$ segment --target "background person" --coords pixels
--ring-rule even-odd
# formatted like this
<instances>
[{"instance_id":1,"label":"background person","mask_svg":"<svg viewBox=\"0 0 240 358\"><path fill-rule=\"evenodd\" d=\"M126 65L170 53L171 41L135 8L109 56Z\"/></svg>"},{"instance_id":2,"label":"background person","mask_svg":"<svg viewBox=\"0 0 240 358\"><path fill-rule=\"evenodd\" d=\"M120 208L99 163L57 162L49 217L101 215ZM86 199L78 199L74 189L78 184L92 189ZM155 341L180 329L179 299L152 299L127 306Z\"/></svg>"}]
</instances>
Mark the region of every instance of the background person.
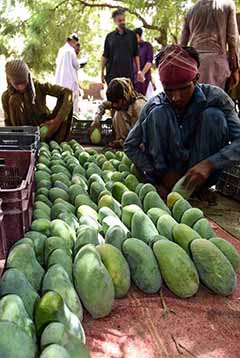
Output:
<instances>
[{"instance_id":1,"label":"background person","mask_svg":"<svg viewBox=\"0 0 240 358\"><path fill-rule=\"evenodd\" d=\"M105 40L103 56L102 55L101 74L102 83L107 82L108 85L112 79L122 77L128 78L134 81L133 63L134 61L136 66L137 72L137 77L139 81L144 81L143 75L140 69L140 62L138 52L138 47L136 35L134 32L126 28L125 21L125 10L119 9L114 11L112 15L116 29L112 32L108 34ZM105 73L105 68L106 70L106 76Z\"/></svg>"},{"instance_id":2,"label":"background person","mask_svg":"<svg viewBox=\"0 0 240 358\"><path fill-rule=\"evenodd\" d=\"M59 49L56 61L56 84L62 87L68 88L72 91L74 96L74 100L73 111L78 113L79 109L79 90L80 92L78 81L78 71L80 67L79 63L78 63L76 51L80 53L80 48L78 48L79 40L77 34L72 34L67 38L67 42L63 47Z\"/></svg>"},{"instance_id":3,"label":"background person","mask_svg":"<svg viewBox=\"0 0 240 358\"><path fill-rule=\"evenodd\" d=\"M91 127L92 129L95 127L99 127L99 123L106 110L115 110L112 121L116 137L111 146L118 148L123 146L124 141L126 138L130 130L134 125L138 119L141 111L146 102L145 97L135 91L132 83L130 79L124 78L116 78L110 82L106 95L107 95L107 101L103 102L99 107L94 121Z\"/></svg>"},{"instance_id":4,"label":"background person","mask_svg":"<svg viewBox=\"0 0 240 358\"><path fill-rule=\"evenodd\" d=\"M73 103L71 90L47 83L42 84L32 79L32 77L27 65L22 60L14 60L7 63L5 68L6 72L8 87L2 96L2 102L4 113L5 126L21 126L26 125L35 126L39 126L43 124L48 127L47 140L53 139L59 142L61 142L67 139L70 133L72 120L72 113ZM52 96L57 98L57 105L51 113L46 104L46 99L47 95Z\"/></svg>"},{"instance_id":5,"label":"background person","mask_svg":"<svg viewBox=\"0 0 240 358\"><path fill-rule=\"evenodd\" d=\"M181 42L181 46L192 46L199 52L200 58L200 82L219 86L224 89L228 78L230 77L229 84L229 88L236 86L239 80L237 52L238 31L236 17L236 11L234 1L230 0L199 0L190 10L186 17L182 33Z\"/></svg>"},{"instance_id":6,"label":"background person","mask_svg":"<svg viewBox=\"0 0 240 358\"><path fill-rule=\"evenodd\" d=\"M151 79L151 71L153 60L153 48L151 44L150 43L143 40L143 31L140 27L134 30L134 31L137 37L140 62L140 68L144 77L144 81L138 81L137 70L136 66L134 66L134 86L137 92L143 94L145 97L149 86L152 86Z\"/></svg>"},{"instance_id":7,"label":"background person","mask_svg":"<svg viewBox=\"0 0 240 358\"><path fill-rule=\"evenodd\" d=\"M208 188L215 184L222 170L240 160L240 123L231 98L221 89L215 86L197 83L199 76L199 58L197 52L193 49L173 45L168 47L161 52L159 58L159 72L164 91L155 97L146 104L141 113L140 118L130 132L124 144L124 150L128 156L148 179L159 186L160 195L165 196L182 176L186 175L187 188L197 188L200 199L212 201L212 196Z\"/></svg>"}]
</instances>

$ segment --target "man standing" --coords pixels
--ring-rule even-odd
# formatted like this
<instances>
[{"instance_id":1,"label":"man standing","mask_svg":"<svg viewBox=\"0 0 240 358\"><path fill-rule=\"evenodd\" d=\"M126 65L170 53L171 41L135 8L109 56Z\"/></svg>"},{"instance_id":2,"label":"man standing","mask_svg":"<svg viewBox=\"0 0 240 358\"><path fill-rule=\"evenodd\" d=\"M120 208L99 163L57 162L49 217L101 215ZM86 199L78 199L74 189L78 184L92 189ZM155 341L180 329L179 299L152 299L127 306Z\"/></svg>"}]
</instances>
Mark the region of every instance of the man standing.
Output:
<instances>
[{"instance_id":1,"label":"man standing","mask_svg":"<svg viewBox=\"0 0 240 358\"><path fill-rule=\"evenodd\" d=\"M72 34L67 38L67 42L63 47L59 49L56 62L56 84L69 89L72 90L74 97L74 102L73 111L78 113L79 90L80 92L78 81L78 71L80 67L77 58L76 49L78 52L77 46L79 42L78 36L76 34Z\"/></svg>"},{"instance_id":2,"label":"man standing","mask_svg":"<svg viewBox=\"0 0 240 358\"><path fill-rule=\"evenodd\" d=\"M119 9L113 12L112 17L116 26L116 30L108 34L105 40L104 48L104 52L102 57L101 74L101 78L103 83L106 81L108 85L112 79L117 78L123 77L131 79L132 81L134 80L133 67L133 62L135 62L137 71L137 77L139 81L144 81L144 77L140 69L140 62L138 54L138 47L136 35L134 32L126 28L125 23L125 13L123 9ZM105 67L106 69L106 76L105 73Z\"/></svg>"},{"instance_id":3,"label":"man standing","mask_svg":"<svg viewBox=\"0 0 240 358\"><path fill-rule=\"evenodd\" d=\"M144 77L144 82L142 82L138 81L137 76L137 70L135 66L134 67L134 85L137 92L142 94L146 96L149 85L153 85L151 83L151 71L153 59L153 49L152 45L148 42L144 41L142 36L143 32L142 28L138 28L134 30L134 31L137 37L137 40L139 48L140 68Z\"/></svg>"},{"instance_id":4,"label":"man standing","mask_svg":"<svg viewBox=\"0 0 240 358\"><path fill-rule=\"evenodd\" d=\"M181 39L181 45L186 46L188 45L193 47L200 53L200 82L219 86L224 89L228 78L230 77L229 84L229 88L236 86L239 80L237 53L237 46L238 34L235 5L233 0L200 0L191 8L186 17Z\"/></svg>"},{"instance_id":5,"label":"man standing","mask_svg":"<svg viewBox=\"0 0 240 358\"><path fill-rule=\"evenodd\" d=\"M182 176L186 176L186 185L190 188L196 188L199 198L208 201L212 196L208 188L215 184L222 170L234 164L234 162L240 160L240 123L232 101L228 95L221 89L215 86L197 83L199 76L199 58L197 52L192 48L183 48L179 46L169 46L160 53L159 60L159 72L164 91L149 101L143 109L138 120L125 141L124 150L128 156L147 178L159 186L160 194L165 196Z\"/></svg>"}]
</instances>

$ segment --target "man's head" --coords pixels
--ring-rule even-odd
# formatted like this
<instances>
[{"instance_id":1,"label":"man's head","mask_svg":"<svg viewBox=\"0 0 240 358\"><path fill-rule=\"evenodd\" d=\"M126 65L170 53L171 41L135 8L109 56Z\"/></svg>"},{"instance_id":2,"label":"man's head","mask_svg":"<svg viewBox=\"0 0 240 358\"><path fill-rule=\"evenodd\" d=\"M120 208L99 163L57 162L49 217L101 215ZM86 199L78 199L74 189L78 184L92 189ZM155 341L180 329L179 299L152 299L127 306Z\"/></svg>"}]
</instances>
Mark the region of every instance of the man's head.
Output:
<instances>
[{"instance_id":1,"label":"man's head","mask_svg":"<svg viewBox=\"0 0 240 358\"><path fill-rule=\"evenodd\" d=\"M174 45L164 48L160 53L156 61L159 65L159 71L160 79L162 83L164 90L168 98L173 105L180 111L185 109L191 99L194 92L196 82L199 78L199 73L198 69L200 65L199 56L196 50L192 48L188 47L183 47Z\"/></svg>"},{"instance_id":2,"label":"man's head","mask_svg":"<svg viewBox=\"0 0 240 358\"><path fill-rule=\"evenodd\" d=\"M72 33L72 34L68 36L67 41L69 45L75 49L76 52L77 44L79 43L79 39L77 34L76 33Z\"/></svg>"},{"instance_id":3,"label":"man's head","mask_svg":"<svg viewBox=\"0 0 240 358\"><path fill-rule=\"evenodd\" d=\"M17 92L22 93L26 92L29 83L30 73L28 66L26 65L24 61L20 60L13 60L6 63L5 72L6 70L7 81Z\"/></svg>"},{"instance_id":4,"label":"man's head","mask_svg":"<svg viewBox=\"0 0 240 358\"><path fill-rule=\"evenodd\" d=\"M134 31L136 35L138 43L141 43L143 41L142 36L143 32L142 28L136 28Z\"/></svg>"},{"instance_id":5,"label":"man's head","mask_svg":"<svg viewBox=\"0 0 240 358\"><path fill-rule=\"evenodd\" d=\"M76 45L75 51L77 55L77 57L80 53L80 51L81 47L79 41Z\"/></svg>"},{"instance_id":6,"label":"man's head","mask_svg":"<svg viewBox=\"0 0 240 358\"><path fill-rule=\"evenodd\" d=\"M127 110L130 104L133 103L136 98L136 93L134 89L133 85L130 79L124 78L116 78L111 81L108 87L106 95L107 96L107 100L111 102L112 103L112 107L116 110Z\"/></svg>"},{"instance_id":7,"label":"man's head","mask_svg":"<svg viewBox=\"0 0 240 358\"><path fill-rule=\"evenodd\" d=\"M125 10L121 9L118 9L113 12L112 17L116 26L119 31L123 31L125 29L126 25L125 26L126 21L125 14Z\"/></svg>"}]
</instances>

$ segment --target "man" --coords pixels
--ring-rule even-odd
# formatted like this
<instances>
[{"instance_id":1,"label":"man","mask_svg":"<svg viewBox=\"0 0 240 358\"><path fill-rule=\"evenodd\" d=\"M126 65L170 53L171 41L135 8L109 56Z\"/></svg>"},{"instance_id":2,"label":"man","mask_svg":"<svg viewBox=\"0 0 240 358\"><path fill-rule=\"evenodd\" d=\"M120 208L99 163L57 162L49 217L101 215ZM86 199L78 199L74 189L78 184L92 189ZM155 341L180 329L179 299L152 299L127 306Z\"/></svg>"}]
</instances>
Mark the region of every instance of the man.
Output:
<instances>
[{"instance_id":1,"label":"man","mask_svg":"<svg viewBox=\"0 0 240 358\"><path fill-rule=\"evenodd\" d=\"M200 53L200 82L219 86L224 89L228 78L230 77L228 85L231 88L237 85L239 79L237 53L237 47L238 33L234 0L200 0L191 8L186 17L181 39L181 46L192 46Z\"/></svg>"},{"instance_id":2,"label":"man","mask_svg":"<svg viewBox=\"0 0 240 358\"><path fill-rule=\"evenodd\" d=\"M91 130L96 127L99 127L99 123L106 110L114 110L115 112L112 120L116 138L110 146L117 148L122 148L124 140L125 140L130 130L134 125L138 119L141 110L146 102L145 97L135 92L133 85L130 79L124 78L116 78L111 81L108 88L106 93L108 101L103 102L99 107L94 121L91 127Z\"/></svg>"},{"instance_id":3,"label":"man","mask_svg":"<svg viewBox=\"0 0 240 358\"><path fill-rule=\"evenodd\" d=\"M197 52L193 49L173 45L166 48L159 55L159 72L164 91L148 102L141 112L140 118L128 135L124 145L124 150L129 157L148 179L158 185L161 194L165 197L182 175L186 175L185 185L190 188L197 188L199 197L205 200L209 199L209 187L215 183L221 170L240 160L240 123L232 101L228 95L221 89L214 86L196 83L199 77L199 58Z\"/></svg>"},{"instance_id":4,"label":"man","mask_svg":"<svg viewBox=\"0 0 240 358\"><path fill-rule=\"evenodd\" d=\"M22 60L14 60L6 63L6 72L8 88L2 95L2 103L4 112L5 126L20 126L27 125L38 126L43 125L48 128L47 140L53 139L59 142L66 140L70 134L72 118L72 106L73 108L72 92L68 89L47 83L43 84L33 80L27 65ZM51 114L50 110L46 107L46 99L47 95L52 96L57 98L57 103L55 108Z\"/></svg>"},{"instance_id":5,"label":"man","mask_svg":"<svg viewBox=\"0 0 240 358\"><path fill-rule=\"evenodd\" d=\"M81 43L77 42L75 50L77 57L79 56L81 47L80 48L80 44Z\"/></svg>"},{"instance_id":6,"label":"man","mask_svg":"<svg viewBox=\"0 0 240 358\"><path fill-rule=\"evenodd\" d=\"M67 42L63 47L59 49L56 62L56 84L63 87L70 89L73 93L74 97L74 102L73 111L78 113L79 109L78 107L79 95L78 72L80 67L78 62L77 57L76 51L78 51L78 46L79 40L77 34L72 34L67 38Z\"/></svg>"},{"instance_id":7,"label":"man","mask_svg":"<svg viewBox=\"0 0 240 358\"><path fill-rule=\"evenodd\" d=\"M144 77L144 81L142 82L138 81L137 76L137 70L135 66L134 69L134 85L137 92L142 94L146 96L149 85L153 85L151 83L151 71L153 59L153 49L151 44L150 43L143 40L143 31L140 27L134 30L134 31L137 37L138 46L140 62L140 68Z\"/></svg>"},{"instance_id":8,"label":"man","mask_svg":"<svg viewBox=\"0 0 240 358\"><path fill-rule=\"evenodd\" d=\"M143 82L144 78L142 73L140 69L140 62L138 54L138 47L137 40L136 36L134 32L126 28L125 21L125 13L123 9L119 9L113 12L112 17L116 26L116 30L108 34L105 40L104 48L104 52L102 58L101 71L101 75L102 83L105 83L105 79L108 85L112 79L122 77L128 78L134 81L133 70L133 62L135 62L137 71L137 76L138 80ZM105 67L106 69L106 77L105 74Z\"/></svg>"}]
</instances>

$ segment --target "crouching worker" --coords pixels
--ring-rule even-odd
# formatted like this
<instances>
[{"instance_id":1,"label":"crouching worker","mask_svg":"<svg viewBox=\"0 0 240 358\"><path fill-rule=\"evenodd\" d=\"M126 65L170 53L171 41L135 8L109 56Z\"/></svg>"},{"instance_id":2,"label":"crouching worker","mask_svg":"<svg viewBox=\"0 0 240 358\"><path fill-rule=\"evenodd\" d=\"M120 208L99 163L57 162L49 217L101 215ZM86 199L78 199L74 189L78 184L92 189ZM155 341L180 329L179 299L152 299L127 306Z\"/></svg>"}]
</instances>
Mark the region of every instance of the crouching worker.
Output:
<instances>
[{"instance_id":1,"label":"crouching worker","mask_svg":"<svg viewBox=\"0 0 240 358\"><path fill-rule=\"evenodd\" d=\"M21 126L25 125L40 126L44 126L43 133L44 139L49 140L53 139L59 142L66 140L70 134L71 128L73 103L72 92L68 89L46 83L42 84L32 79L28 66L22 60L14 60L6 63L6 72L8 88L2 95L2 103L4 112L5 126ZM46 99L47 95L57 98L57 102L55 107L51 113L46 104Z\"/></svg>"},{"instance_id":2,"label":"crouching worker","mask_svg":"<svg viewBox=\"0 0 240 358\"><path fill-rule=\"evenodd\" d=\"M144 96L135 92L133 85L130 79L124 78L116 78L111 81L108 87L106 95L107 97L107 101L103 102L99 107L94 121L91 127L91 130L96 127L99 127L99 123L106 110L113 110L114 112L112 120L113 126L115 133L116 139L109 145L115 148L121 148L130 130L134 125L138 119L141 111L146 101Z\"/></svg>"},{"instance_id":3,"label":"crouching worker","mask_svg":"<svg viewBox=\"0 0 240 358\"><path fill-rule=\"evenodd\" d=\"M124 149L129 157L148 179L158 185L160 194L166 196L180 177L186 175L185 186L190 190L194 188L199 198L211 202L214 198L208 188L215 184L222 170L240 160L240 123L232 101L228 95L220 88L205 84L198 84L199 72L198 73L199 61L198 53L192 48L184 48L174 45L163 49L158 57L160 79L165 91L156 96L145 105L139 120L129 134L125 142Z\"/></svg>"}]
</instances>

